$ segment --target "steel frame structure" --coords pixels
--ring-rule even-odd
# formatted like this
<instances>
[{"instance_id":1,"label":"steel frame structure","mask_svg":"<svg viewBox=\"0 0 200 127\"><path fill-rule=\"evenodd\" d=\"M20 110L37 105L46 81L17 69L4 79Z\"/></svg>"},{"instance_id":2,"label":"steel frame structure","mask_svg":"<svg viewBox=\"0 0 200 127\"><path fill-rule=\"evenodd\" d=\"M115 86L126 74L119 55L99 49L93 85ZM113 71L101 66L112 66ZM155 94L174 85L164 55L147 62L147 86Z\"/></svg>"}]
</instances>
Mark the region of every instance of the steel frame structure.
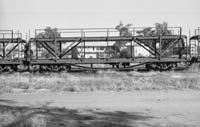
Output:
<instances>
[{"instance_id":1,"label":"steel frame structure","mask_svg":"<svg viewBox=\"0 0 200 127\"><path fill-rule=\"evenodd\" d=\"M189 40L190 46L190 57L194 59L195 57L196 59L196 60L200 62L200 28L199 26L196 30L195 28L194 34L192 37L191 36Z\"/></svg>"},{"instance_id":2,"label":"steel frame structure","mask_svg":"<svg viewBox=\"0 0 200 127\"><path fill-rule=\"evenodd\" d=\"M92 66L95 64L105 64L112 65L111 69L123 70L128 70L133 69L137 66L144 65L147 67L156 65L162 68L168 69L180 62L186 62L189 54L186 52L185 57L183 57L183 52L184 48L188 46L187 39L186 35L182 35L182 31L181 27L169 27L168 29L172 31L173 35L169 35L163 36L162 35L156 36L147 36L137 35L137 30L145 29L141 27L133 28L129 30L132 34L129 36L120 36L120 33L113 28L97 28L75 29L58 29L59 34L61 34L61 37L49 37L45 38L41 37L37 37L38 33L44 32L44 29L35 29L35 37L29 40L29 46L32 51L35 51L35 57L31 56L30 61L30 66L38 65L47 68L54 65L57 69L64 66L70 69L72 66L79 69L93 70L100 69L110 69L110 67L105 67L101 68ZM131 56L128 58L88 58L82 57L84 58L64 58L65 55L68 54L75 48L82 43L85 46L85 43L91 42L95 43L96 42L100 43L103 42L115 42L117 41L124 43L129 42L131 47ZM133 43L138 45L154 56L152 57L143 57L133 56ZM39 51L41 47L47 51L48 53L52 55L52 59L43 59L39 58ZM177 45L178 52L178 56L166 56L167 52L173 49ZM48 43L52 43L58 45L59 49L56 49ZM74 36L62 36L64 34L71 34L73 33L77 34ZM64 49L61 47L68 42L68 47ZM100 33L102 34L87 36L92 33L95 34ZM148 44L154 42L154 47ZM163 42L166 42L165 46L163 46ZM85 57L85 47L83 53ZM84 66L89 64L91 66ZM151 29L156 29L152 27Z\"/></svg>"},{"instance_id":3,"label":"steel frame structure","mask_svg":"<svg viewBox=\"0 0 200 127\"><path fill-rule=\"evenodd\" d=\"M23 54L22 50L23 44L27 43L26 42L26 41L22 39L22 34L20 33L14 33L13 30L0 30L0 71L1 71L8 67L15 69L16 69L18 65L22 64ZM13 56L15 57L11 57L11 54L15 55Z\"/></svg>"}]
</instances>

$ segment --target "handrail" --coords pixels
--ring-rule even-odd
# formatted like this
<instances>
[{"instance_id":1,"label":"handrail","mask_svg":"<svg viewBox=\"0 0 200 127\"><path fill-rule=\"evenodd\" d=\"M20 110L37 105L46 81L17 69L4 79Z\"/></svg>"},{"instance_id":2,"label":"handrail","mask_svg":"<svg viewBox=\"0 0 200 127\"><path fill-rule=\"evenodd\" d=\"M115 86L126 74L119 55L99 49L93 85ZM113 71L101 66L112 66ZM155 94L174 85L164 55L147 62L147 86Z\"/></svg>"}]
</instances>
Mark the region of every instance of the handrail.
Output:
<instances>
[{"instance_id":1,"label":"handrail","mask_svg":"<svg viewBox=\"0 0 200 127\"><path fill-rule=\"evenodd\" d=\"M12 31L14 30L0 30L0 38L3 39L11 39L18 38L22 38L22 33L17 33Z\"/></svg>"},{"instance_id":2,"label":"handrail","mask_svg":"<svg viewBox=\"0 0 200 127\"><path fill-rule=\"evenodd\" d=\"M115 33L115 34L120 32L120 31L114 28L71 28L65 29L61 28L63 29L56 29L59 34L64 34L71 33L69 34L76 33L81 35L77 35L75 36L82 37L83 37L83 34L90 33L105 33L105 35L110 35L114 33ZM157 28L155 27L132 27L128 28L128 29L131 34L131 36L137 36L138 34L137 32L145 29L146 28L151 28L149 29L154 30ZM182 28L180 27L167 27L168 30L172 32L172 35L180 35L181 37L182 33ZM44 33L46 29L35 29L35 37L40 33ZM49 30L54 30L52 29L51 29Z\"/></svg>"}]
</instances>

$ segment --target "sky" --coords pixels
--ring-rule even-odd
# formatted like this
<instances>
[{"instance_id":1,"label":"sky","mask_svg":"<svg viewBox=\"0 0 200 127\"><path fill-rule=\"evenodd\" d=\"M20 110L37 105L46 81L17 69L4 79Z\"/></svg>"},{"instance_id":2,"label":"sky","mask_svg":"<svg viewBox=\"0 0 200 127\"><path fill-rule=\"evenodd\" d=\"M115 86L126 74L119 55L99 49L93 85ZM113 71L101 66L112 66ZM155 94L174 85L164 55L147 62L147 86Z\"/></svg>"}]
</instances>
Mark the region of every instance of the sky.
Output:
<instances>
[{"instance_id":1,"label":"sky","mask_svg":"<svg viewBox=\"0 0 200 127\"><path fill-rule=\"evenodd\" d=\"M92 28L94 27L101 28L99 27L108 28L106 27L113 28L121 21L125 24L132 23L134 27L145 27L154 26L155 22L160 22L167 21L169 26L182 26L184 34L188 34L189 29L192 31L200 25L200 0L0 0L0 29L13 29L22 32L24 36L30 30L31 33L34 33L34 29L40 28L44 28L47 26L61 28Z\"/></svg>"}]
</instances>

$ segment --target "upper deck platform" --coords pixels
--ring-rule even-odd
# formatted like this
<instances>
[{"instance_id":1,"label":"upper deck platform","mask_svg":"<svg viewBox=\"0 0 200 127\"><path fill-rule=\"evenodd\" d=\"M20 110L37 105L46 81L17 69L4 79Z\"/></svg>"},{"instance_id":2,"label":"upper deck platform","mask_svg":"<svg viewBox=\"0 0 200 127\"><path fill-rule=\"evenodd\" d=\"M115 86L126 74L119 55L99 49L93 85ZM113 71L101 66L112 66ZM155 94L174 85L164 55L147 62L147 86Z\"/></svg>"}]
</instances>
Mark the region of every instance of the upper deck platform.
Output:
<instances>
[{"instance_id":1,"label":"upper deck platform","mask_svg":"<svg viewBox=\"0 0 200 127\"><path fill-rule=\"evenodd\" d=\"M161 36L163 35L156 36L158 35L152 36L154 35L144 35L140 32L147 28L141 27L135 27L133 28L128 28L120 32L114 28L94 28L74 29L50 29L49 31L46 29L36 29L35 32L35 37L30 39L32 40L30 41L38 41L43 42L56 41L54 40L61 42L70 42L81 41L85 42L104 41L133 41L134 39L147 40L157 40L161 38L167 40L169 40L179 38L186 38L186 36L182 35L182 31L181 27L169 27L167 28L170 33L169 35ZM154 27L147 27L152 31L156 31L156 28ZM48 35L44 33L48 33L50 35ZM123 32L128 32L124 34L123 33Z\"/></svg>"},{"instance_id":2,"label":"upper deck platform","mask_svg":"<svg viewBox=\"0 0 200 127\"><path fill-rule=\"evenodd\" d=\"M0 43L25 43L25 41L23 41L22 37L22 33L17 33L12 30L0 30Z\"/></svg>"},{"instance_id":3,"label":"upper deck platform","mask_svg":"<svg viewBox=\"0 0 200 127\"><path fill-rule=\"evenodd\" d=\"M34 39L34 41L47 42L56 41L54 40L61 42L73 42L78 41L87 42L104 41L134 41L135 39L146 40L156 40L160 39L160 36L153 36L155 37L149 36L124 36L126 37L120 36L102 36L100 37L65 37L49 38L31 38L32 42ZM164 40L170 40L180 38L184 39L185 38L187 37L184 35L178 36L180 35L173 35L171 36L162 36L161 38Z\"/></svg>"}]
</instances>

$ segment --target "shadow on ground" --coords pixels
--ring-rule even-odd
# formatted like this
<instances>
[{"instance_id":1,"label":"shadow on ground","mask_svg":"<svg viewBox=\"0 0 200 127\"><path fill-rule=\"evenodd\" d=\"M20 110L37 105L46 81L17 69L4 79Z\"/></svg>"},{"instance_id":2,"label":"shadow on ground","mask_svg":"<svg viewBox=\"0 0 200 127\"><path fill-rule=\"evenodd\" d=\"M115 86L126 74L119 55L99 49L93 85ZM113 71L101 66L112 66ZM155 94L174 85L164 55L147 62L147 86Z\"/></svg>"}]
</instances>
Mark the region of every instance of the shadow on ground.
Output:
<instances>
[{"instance_id":1,"label":"shadow on ground","mask_svg":"<svg viewBox=\"0 0 200 127\"><path fill-rule=\"evenodd\" d=\"M151 116L145 116L144 114L137 112L131 112L131 113L119 111L112 112L108 112L102 111L98 109L86 110L76 110L63 108L53 107L46 105L39 106L35 107L36 106L14 106L13 102L12 102L8 100L0 100L0 103L4 103L0 105L0 126L5 127L67 127L120 127L133 127L137 125L137 124L142 122L147 123L149 122L144 122L153 119L153 117Z\"/></svg>"}]
</instances>

